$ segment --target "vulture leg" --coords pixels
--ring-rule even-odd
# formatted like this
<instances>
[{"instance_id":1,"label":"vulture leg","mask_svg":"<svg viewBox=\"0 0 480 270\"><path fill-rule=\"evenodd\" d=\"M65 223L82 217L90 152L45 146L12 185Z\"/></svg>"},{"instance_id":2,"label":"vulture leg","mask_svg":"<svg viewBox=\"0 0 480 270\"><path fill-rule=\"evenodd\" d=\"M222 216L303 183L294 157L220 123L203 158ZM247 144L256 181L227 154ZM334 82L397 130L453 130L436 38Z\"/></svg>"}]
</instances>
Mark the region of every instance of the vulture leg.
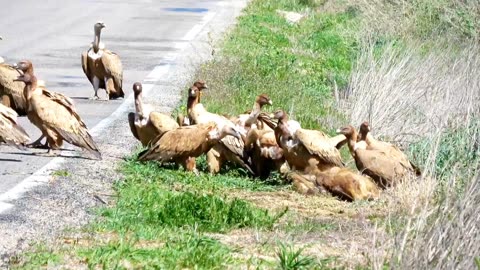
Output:
<instances>
[{"instance_id":1,"label":"vulture leg","mask_svg":"<svg viewBox=\"0 0 480 270\"><path fill-rule=\"evenodd\" d=\"M93 85L95 94L94 95L92 98L94 100L98 100L98 98L99 100L98 91L100 83L99 77L98 79L95 75L93 78Z\"/></svg>"},{"instance_id":2,"label":"vulture leg","mask_svg":"<svg viewBox=\"0 0 480 270\"><path fill-rule=\"evenodd\" d=\"M42 134L37 140L31 143L26 145L27 147L32 148L49 149L47 140L44 145L43 143L42 145L41 141L44 137L45 139L45 135Z\"/></svg>"},{"instance_id":3,"label":"vulture leg","mask_svg":"<svg viewBox=\"0 0 480 270\"><path fill-rule=\"evenodd\" d=\"M105 78L105 91L107 94L106 100L109 100L111 95L113 96L115 92L115 84L112 77L107 77L109 78Z\"/></svg>"},{"instance_id":4,"label":"vulture leg","mask_svg":"<svg viewBox=\"0 0 480 270\"><path fill-rule=\"evenodd\" d=\"M221 163L220 158L220 153L219 153L212 148L208 153L207 151L207 161L209 172L212 174L217 174L220 170Z\"/></svg>"}]
</instances>

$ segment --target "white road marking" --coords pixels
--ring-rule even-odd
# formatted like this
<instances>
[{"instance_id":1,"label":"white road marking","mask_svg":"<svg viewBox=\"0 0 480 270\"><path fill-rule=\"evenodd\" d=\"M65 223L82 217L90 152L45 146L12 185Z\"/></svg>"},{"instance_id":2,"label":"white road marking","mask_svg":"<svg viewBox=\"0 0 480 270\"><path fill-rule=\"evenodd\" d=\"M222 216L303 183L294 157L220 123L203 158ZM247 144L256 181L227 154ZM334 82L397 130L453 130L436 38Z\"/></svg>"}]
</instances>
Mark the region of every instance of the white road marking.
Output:
<instances>
[{"instance_id":1,"label":"white road marking","mask_svg":"<svg viewBox=\"0 0 480 270\"><path fill-rule=\"evenodd\" d=\"M10 209L14 206L10 201L18 199L26 192L40 185L48 183L52 177L51 175L54 171L59 169L66 159L62 157L54 157L51 161L15 186L6 192L0 195L0 214ZM201 21L189 30L182 39L185 42L178 42L173 45L178 50L175 52L171 52L163 58L169 62L157 66L148 74L143 83L143 92L146 96L153 88L155 83L160 80L170 71L171 64L176 58L178 54L182 52L187 47L187 41L192 41L213 18L217 14L214 12L208 12L201 20ZM104 130L110 126L113 121L126 116L125 114L133 103L133 96L131 93L114 112L106 118L102 120L89 130L93 137L101 135Z\"/></svg>"}]
</instances>

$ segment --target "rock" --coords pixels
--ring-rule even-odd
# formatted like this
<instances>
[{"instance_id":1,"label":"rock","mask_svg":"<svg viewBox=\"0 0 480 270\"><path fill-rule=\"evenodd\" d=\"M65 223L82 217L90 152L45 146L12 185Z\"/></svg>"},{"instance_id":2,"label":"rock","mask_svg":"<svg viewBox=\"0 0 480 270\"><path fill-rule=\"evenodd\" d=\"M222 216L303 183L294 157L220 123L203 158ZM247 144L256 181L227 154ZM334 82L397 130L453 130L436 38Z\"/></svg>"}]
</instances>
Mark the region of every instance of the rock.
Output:
<instances>
[{"instance_id":1,"label":"rock","mask_svg":"<svg viewBox=\"0 0 480 270\"><path fill-rule=\"evenodd\" d=\"M305 14L302 14L294 12L279 10L277 10L277 13L285 18L290 24L294 24L299 22L304 16L305 18Z\"/></svg>"}]
</instances>

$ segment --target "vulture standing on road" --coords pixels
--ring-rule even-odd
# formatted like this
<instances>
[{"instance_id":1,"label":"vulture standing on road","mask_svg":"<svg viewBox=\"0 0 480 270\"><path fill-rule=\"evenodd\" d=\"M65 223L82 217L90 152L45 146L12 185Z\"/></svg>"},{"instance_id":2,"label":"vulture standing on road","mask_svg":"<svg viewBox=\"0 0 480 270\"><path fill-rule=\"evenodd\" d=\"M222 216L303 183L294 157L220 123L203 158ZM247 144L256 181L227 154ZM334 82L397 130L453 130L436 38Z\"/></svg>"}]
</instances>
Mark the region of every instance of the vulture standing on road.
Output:
<instances>
[{"instance_id":1,"label":"vulture standing on road","mask_svg":"<svg viewBox=\"0 0 480 270\"><path fill-rule=\"evenodd\" d=\"M24 93L27 99L28 108L27 111L27 116L30 121L42 131L42 137L36 142L40 142L43 136L47 138L48 149L48 154L52 154L51 151L60 148L64 140L72 144L85 149L94 154L97 158L101 159L101 155L85 124L77 113L71 99L61 94L49 91L44 88L37 87L37 80L33 72L33 64L29 61L22 61L17 64L17 68L25 73L19 76L17 80L22 81L26 84Z\"/></svg>"},{"instance_id":2,"label":"vulture standing on road","mask_svg":"<svg viewBox=\"0 0 480 270\"><path fill-rule=\"evenodd\" d=\"M223 138L228 135L234 136L238 138L241 137L239 133L231 127L224 125L221 130L213 121L205 124L199 124L188 126L183 126L160 135L153 141L150 148L139 154L139 160L142 161L155 160L161 162L168 162L172 161L183 166L188 171L192 171L196 172L195 162L191 162L191 158L200 156L208 151Z\"/></svg>"},{"instance_id":3,"label":"vulture standing on road","mask_svg":"<svg viewBox=\"0 0 480 270\"><path fill-rule=\"evenodd\" d=\"M0 104L0 141L3 141L12 146L25 145L30 139L28 135L22 127L18 125L16 121L17 119L17 113L12 109Z\"/></svg>"},{"instance_id":4,"label":"vulture standing on road","mask_svg":"<svg viewBox=\"0 0 480 270\"><path fill-rule=\"evenodd\" d=\"M382 150L367 150L367 143L364 141L357 142L358 134L353 126L349 125L338 130L337 132L346 136L348 141L348 146L351 154L355 161L357 169L361 172L371 177L380 187L385 188L394 185L399 181L403 180L409 174L414 172L411 168L410 164L405 162L403 158L399 158L396 154L393 155L389 152Z\"/></svg>"},{"instance_id":5,"label":"vulture standing on road","mask_svg":"<svg viewBox=\"0 0 480 270\"><path fill-rule=\"evenodd\" d=\"M18 77L19 73L15 68L5 63L2 57L0 57L0 103L16 111L18 115L22 116L26 114L26 101L25 97L23 93L25 87L24 83L17 81L13 81ZM2 39L0 36L0 40Z\"/></svg>"},{"instance_id":6,"label":"vulture standing on road","mask_svg":"<svg viewBox=\"0 0 480 270\"><path fill-rule=\"evenodd\" d=\"M274 113L274 118L278 120L278 124L275 130L275 136L278 144L283 150L284 157L292 168L301 171L309 169L317 168L322 171L335 166L340 167L344 167L339 150L338 152L337 146L345 140L345 136L337 136L332 138L320 131L303 129L295 122L290 122L287 115L282 109ZM289 124L294 123L294 125Z\"/></svg>"},{"instance_id":7,"label":"vulture standing on road","mask_svg":"<svg viewBox=\"0 0 480 270\"><path fill-rule=\"evenodd\" d=\"M130 128L134 136L141 142L143 146L147 146L151 141L159 135L164 133L164 132L178 128L179 126L175 120L171 117L165 114L160 113L156 112L144 111L144 108L142 100L142 83L136 82L133 86L134 95L135 101L135 113L129 113L128 117Z\"/></svg>"},{"instance_id":8,"label":"vulture standing on road","mask_svg":"<svg viewBox=\"0 0 480 270\"><path fill-rule=\"evenodd\" d=\"M106 50L104 44L100 41L101 29L105 28L105 24L101 22L97 22L94 26L94 40L90 49L82 54L82 69L93 86L95 93L93 99L99 99L98 94L98 89L100 88L105 89L109 100L121 97L124 97L124 93L122 89L123 73L122 63L121 63L120 58L116 53Z\"/></svg>"}]
</instances>

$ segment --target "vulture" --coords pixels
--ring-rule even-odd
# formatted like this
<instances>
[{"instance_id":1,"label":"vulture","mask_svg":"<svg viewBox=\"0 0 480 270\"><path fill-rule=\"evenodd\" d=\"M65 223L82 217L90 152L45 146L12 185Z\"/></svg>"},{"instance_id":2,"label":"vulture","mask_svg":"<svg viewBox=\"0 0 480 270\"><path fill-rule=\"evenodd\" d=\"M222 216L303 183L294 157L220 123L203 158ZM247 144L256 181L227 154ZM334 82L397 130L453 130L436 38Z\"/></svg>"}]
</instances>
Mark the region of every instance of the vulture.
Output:
<instances>
[{"instance_id":1,"label":"vulture","mask_svg":"<svg viewBox=\"0 0 480 270\"><path fill-rule=\"evenodd\" d=\"M421 176L421 171L409 160L406 154L401 151L398 147L390 143L385 142L377 140L371 135L369 123L365 121L360 126L359 135L356 142L364 141L366 144L366 150L377 150L384 151L390 155L398 157L399 160L403 160L402 163L406 165L410 171L414 171L417 176Z\"/></svg>"},{"instance_id":2,"label":"vulture","mask_svg":"<svg viewBox=\"0 0 480 270\"><path fill-rule=\"evenodd\" d=\"M213 174L218 173L222 165L226 161L230 161L239 165L250 173L254 174L247 154L244 148L244 141L240 138L229 136L220 140L207 154L207 163L209 168L209 172ZM199 101L202 92L196 86L192 86L189 91L188 110L189 108L192 123L203 124L211 122L215 122L219 130L221 130L226 126L227 126L239 132L239 128L231 121L224 116L208 112ZM240 135L244 136L247 134L242 134Z\"/></svg>"},{"instance_id":3,"label":"vulture","mask_svg":"<svg viewBox=\"0 0 480 270\"><path fill-rule=\"evenodd\" d=\"M93 98L94 99L99 99L98 94L98 88L106 89L105 90L109 99L124 97L124 93L122 89L123 73L123 67L119 56L113 52L105 49L104 44L100 40L101 31L106 25L102 22L97 22L94 26L94 40L88 50L82 53L81 60L83 70L93 87L95 92Z\"/></svg>"},{"instance_id":4,"label":"vulture","mask_svg":"<svg viewBox=\"0 0 480 270\"><path fill-rule=\"evenodd\" d=\"M38 144L43 137L47 137L48 154L52 154L52 150L57 149L66 141L74 145L85 149L94 154L96 158L101 159L101 155L86 126L76 111L71 99L61 94L50 91L44 88L37 87L37 80L33 72L33 64L29 61L22 61L17 64L17 68L23 71L23 75L18 76L17 80L24 82L26 85L24 93L27 99L28 108L27 109L27 116L30 121L41 130L42 135L37 142Z\"/></svg>"},{"instance_id":5,"label":"vulture","mask_svg":"<svg viewBox=\"0 0 480 270\"><path fill-rule=\"evenodd\" d=\"M164 132L178 128L179 126L175 120L171 117L165 114L160 113L156 112L152 112L144 111L144 108L142 100L142 84L138 82L133 84L133 89L135 101L135 113L132 112L128 114L129 125L133 135L141 142L143 146L147 146L151 141L159 135L164 133Z\"/></svg>"},{"instance_id":6,"label":"vulture","mask_svg":"<svg viewBox=\"0 0 480 270\"><path fill-rule=\"evenodd\" d=\"M208 89L208 87L205 81L201 80L196 80L198 81L194 82L193 87L197 88L199 91L199 96L197 101L194 91L192 94L191 88L188 89L187 110L187 117L181 113L177 115L177 123L181 126L185 126L189 125L194 124L192 120L191 110L194 102L200 103L201 99L202 91L206 89Z\"/></svg>"},{"instance_id":7,"label":"vulture","mask_svg":"<svg viewBox=\"0 0 480 270\"><path fill-rule=\"evenodd\" d=\"M22 127L17 124L17 113L10 108L0 104L0 141L6 142L8 144L14 146L25 145L30 139L28 135Z\"/></svg>"},{"instance_id":8,"label":"vulture","mask_svg":"<svg viewBox=\"0 0 480 270\"><path fill-rule=\"evenodd\" d=\"M278 146L275 136L274 131L270 129L259 129L253 128L249 130L245 139L245 148L251 158L252 168L256 176L260 177L262 179L268 178L271 172L275 170L282 172L282 167L285 162L283 155L283 149Z\"/></svg>"},{"instance_id":9,"label":"vulture","mask_svg":"<svg viewBox=\"0 0 480 270\"><path fill-rule=\"evenodd\" d=\"M24 83L18 81L14 81L20 73L13 67L3 62L5 61L0 56L0 102L7 107L12 108L17 114L21 116L26 115L26 101L25 97L23 93L25 87Z\"/></svg>"},{"instance_id":10,"label":"vulture","mask_svg":"<svg viewBox=\"0 0 480 270\"><path fill-rule=\"evenodd\" d=\"M299 192L308 194L317 192L314 188L312 191L312 183L313 181L313 186L320 190L325 190L329 192L333 195L347 201L376 199L379 195L378 187L368 178L353 172L346 168L332 167L326 170L321 171L316 168L308 172L307 176L296 173L289 174Z\"/></svg>"},{"instance_id":11,"label":"vulture","mask_svg":"<svg viewBox=\"0 0 480 270\"><path fill-rule=\"evenodd\" d=\"M183 166L188 171L192 171L196 172L196 166L193 158L197 157L208 151L223 138L229 135L239 138L240 134L230 126L224 125L221 130L213 121L208 123L187 126L183 126L166 132L160 135L153 141L148 149L140 153L138 159L141 161L155 160L161 162L168 162L172 161Z\"/></svg>"},{"instance_id":12,"label":"vulture","mask_svg":"<svg viewBox=\"0 0 480 270\"><path fill-rule=\"evenodd\" d=\"M342 136L337 136L332 138L320 131L303 129L298 124L298 122L292 122L288 120L288 116L282 109L274 113L274 118L278 120L278 124L274 131L277 143L283 150L283 155L291 167L299 171L303 171L309 168L317 168L322 171L334 167L344 167L339 151L336 147L346 139Z\"/></svg>"},{"instance_id":13,"label":"vulture","mask_svg":"<svg viewBox=\"0 0 480 270\"><path fill-rule=\"evenodd\" d=\"M337 132L346 136L348 141L348 146L351 154L355 161L357 169L364 174L370 176L380 187L384 188L395 185L397 182L402 180L411 173L415 173L410 164L410 163L403 158L384 150L372 149L367 149L367 143L364 141L357 142L358 134L353 126L349 125L338 130Z\"/></svg>"},{"instance_id":14,"label":"vulture","mask_svg":"<svg viewBox=\"0 0 480 270\"><path fill-rule=\"evenodd\" d=\"M257 128L257 120L262 111L261 111L264 106L267 105L272 105L273 103L271 99L265 94L262 94L257 96L253 106L253 109L249 112L230 119L231 120L238 126L239 126L243 127L247 132L250 128ZM263 129L263 125L259 127Z\"/></svg>"}]
</instances>

